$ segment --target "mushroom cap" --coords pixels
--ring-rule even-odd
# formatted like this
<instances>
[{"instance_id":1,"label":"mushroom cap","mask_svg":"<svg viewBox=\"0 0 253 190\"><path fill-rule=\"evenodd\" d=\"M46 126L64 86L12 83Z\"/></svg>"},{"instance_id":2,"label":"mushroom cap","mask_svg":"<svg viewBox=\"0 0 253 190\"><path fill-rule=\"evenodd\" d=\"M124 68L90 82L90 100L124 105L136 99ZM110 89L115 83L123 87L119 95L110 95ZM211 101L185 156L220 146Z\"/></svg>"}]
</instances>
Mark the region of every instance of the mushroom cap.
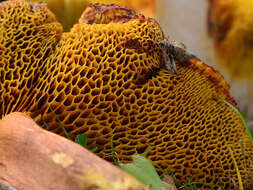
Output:
<instances>
[{"instance_id":1,"label":"mushroom cap","mask_svg":"<svg viewBox=\"0 0 253 190\"><path fill-rule=\"evenodd\" d=\"M143 153L149 149L148 158L165 170L172 171L178 180L185 182L189 179L193 182L204 182L217 188L232 189L238 182L238 176L236 170L238 168L245 187L249 189L253 188L253 177L252 164L253 146L238 115L220 100L224 99L236 106L234 99L229 93L229 87L222 75L196 58L191 59L176 63L179 75L175 75L165 67L162 52L156 42L164 38L161 28L153 19L146 18L129 9L113 5L90 5L76 25L67 33L63 34L53 53L43 62L45 72L39 76L31 91L32 96L24 97L21 102L29 99L29 103L23 106L24 110L39 124L43 127L58 134L64 135L61 126L62 124L73 139L78 134L85 133L88 137L88 148L98 147L97 155L112 162L111 138L120 162L131 162L131 155ZM15 109L3 110L2 115L14 110ZM200 188L206 190L207 186L199 184Z\"/></svg>"},{"instance_id":2,"label":"mushroom cap","mask_svg":"<svg viewBox=\"0 0 253 190\"><path fill-rule=\"evenodd\" d=\"M217 0L212 0L210 5L209 16L209 31L213 39L218 62L220 64L225 68L232 78L236 79L253 80L253 66L252 62L253 56L253 47L252 49L253 40L252 35L253 37L253 10L252 12L253 5L253 1L249 0L227 0L223 1Z\"/></svg>"}]
</instances>

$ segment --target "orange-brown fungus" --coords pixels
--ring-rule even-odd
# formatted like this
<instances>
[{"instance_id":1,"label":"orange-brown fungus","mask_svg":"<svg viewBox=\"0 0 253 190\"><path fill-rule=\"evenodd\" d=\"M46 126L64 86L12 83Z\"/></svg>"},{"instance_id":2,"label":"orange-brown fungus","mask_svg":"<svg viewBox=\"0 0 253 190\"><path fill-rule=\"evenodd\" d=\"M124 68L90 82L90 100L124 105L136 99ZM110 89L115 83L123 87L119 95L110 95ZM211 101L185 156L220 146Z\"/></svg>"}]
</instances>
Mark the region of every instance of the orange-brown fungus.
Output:
<instances>
[{"instance_id":1,"label":"orange-brown fungus","mask_svg":"<svg viewBox=\"0 0 253 190\"><path fill-rule=\"evenodd\" d=\"M32 96L15 99L20 105L28 98L29 102L23 111L27 112L42 126L56 133L63 135L62 129L57 120L57 117L73 139L78 134L85 133L88 137L88 148L99 147L98 155L112 162L111 138L120 162L130 162L132 154L141 154L150 149L148 158L165 170L172 172L179 181L186 182L187 178L194 182L204 182L223 189L233 189L238 182L237 167L239 170L245 189L253 189L253 174L252 165L253 147L242 123L239 116L220 100L224 99L235 105L233 98L228 94L229 87L221 75L197 59L192 59L184 63L176 62L179 76L165 69L163 62L163 56L157 44L157 40L161 40L163 35L159 25L153 21L130 11L132 15L124 14L130 10L111 5L105 6L91 5L82 16L79 23L74 26L70 32L63 34L53 54L40 65L43 73L38 76L31 72L19 79L19 83L31 76L38 79L35 85L30 87ZM1 110L1 116L17 109L14 104L7 104ZM13 68L0 60L1 68L6 68L5 77ZM6 80L2 76L1 89L6 91L5 85L10 83L13 79ZM202 189L211 189L204 185L198 185ZM18 14L10 17L16 16L16 21L20 19ZM13 29L6 33L15 34ZM32 71L33 67L29 67L26 71ZM14 85L12 89L18 89L18 85ZM21 67L17 63L14 69ZM8 10L12 10L11 6L7 6ZM17 42L12 40L11 45ZM9 50L5 46L4 51ZM26 35L22 37L26 39Z\"/></svg>"}]
</instances>

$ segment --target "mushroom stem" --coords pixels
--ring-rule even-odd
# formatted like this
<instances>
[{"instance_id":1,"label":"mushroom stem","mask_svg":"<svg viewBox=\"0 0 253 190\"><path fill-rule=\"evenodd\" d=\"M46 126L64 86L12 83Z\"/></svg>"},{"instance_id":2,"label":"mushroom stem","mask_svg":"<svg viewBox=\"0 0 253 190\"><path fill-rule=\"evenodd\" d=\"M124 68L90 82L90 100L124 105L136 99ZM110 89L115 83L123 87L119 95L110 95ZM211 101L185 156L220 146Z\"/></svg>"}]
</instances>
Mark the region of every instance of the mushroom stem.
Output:
<instances>
[{"instance_id":1,"label":"mushroom stem","mask_svg":"<svg viewBox=\"0 0 253 190\"><path fill-rule=\"evenodd\" d=\"M144 190L147 188L134 178L111 164L98 157L94 154L75 143L67 139L42 129L30 118L22 113L16 112L8 115L1 120L0 121L0 183L19 189L33 189L42 190L46 189L77 190L99 189L108 190L127 190L131 189L136 190Z\"/></svg>"}]
</instances>

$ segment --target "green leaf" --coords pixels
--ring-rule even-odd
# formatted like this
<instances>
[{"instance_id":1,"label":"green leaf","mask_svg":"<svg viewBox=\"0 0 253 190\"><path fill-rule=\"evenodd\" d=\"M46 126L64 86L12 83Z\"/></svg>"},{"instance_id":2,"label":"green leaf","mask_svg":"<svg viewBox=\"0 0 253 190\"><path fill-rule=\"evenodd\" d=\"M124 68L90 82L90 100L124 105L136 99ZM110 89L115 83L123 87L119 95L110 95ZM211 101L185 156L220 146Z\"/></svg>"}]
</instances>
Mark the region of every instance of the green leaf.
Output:
<instances>
[{"instance_id":1,"label":"green leaf","mask_svg":"<svg viewBox=\"0 0 253 190\"><path fill-rule=\"evenodd\" d=\"M141 182L146 185L151 185L151 190L164 190L165 188L160 178L152 164L149 160L144 157L139 155L134 155L136 156L132 156L133 160L133 163L129 164L119 164L120 167L127 172L132 175L136 178Z\"/></svg>"},{"instance_id":2,"label":"green leaf","mask_svg":"<svg viewBox=\"0 0 253 190\"><path fill-rule=\"evenodd\" d=\"M75 139L75 142L79 144L85 148L87 148L88 138L86 134L84 132L83 134L77 135ZM90 150L92 152L96 152L98 149L98 147L95 147Z\"/></svg>"},{"instance_id":3,"label":"green leaf","mask_svg":"<svg viewBox=\"0 0 253 190\"><path fill-rule=\"evenodd\" d=\"M79 144L85 148L87 147L88 138L86 134L79 134L81 135L77 135L76 139L75 137L75 142Z\"/></svg>"},{"instance_id":4,"label":"green leaf","mask_svg":"<svg viewBox=\"0 0 253 190\"><path fill-rule=\"evenodd\" d=\"M98 149L98 147L95 147L91 149L90 152L94 152L93 153L97 151Z\"/></svg>"},{"instance_id":5,"label":"green leaf","mask_svg":"<svg viewBox=\"0 0 253 190\"><path fill-rule=\"evenodd\" d=\"M169 172L168 171L163 169L157 164L152 164L156 167L159 168L162 172L162 173L160 176L161 181L164 177L169 175Z\"/></svg>"},{"instance_id":6,"label":"green leaf","mask_svg":"<svg viewBox=\"0 0 253 190\"><path fill-rule=\"evenodd\" d=\"M63 125L61 121L58 117L54 111L50 106L49 108L52 112L54 116L55 116L58 123L62 129L66 137L71 140L71 139L68 133Z\"/></svg>"},{"instance_id":7,"label":"green leaf","mask_svg":"<svg viewBox=\"0 0 253 190\"><path fill-rule=\"evenodd\" d=\"M140 155L136 155L132 156L132 158L136 166L147 172L152 178L153 179L157 182L161 182L160 178L151 162L151 161L144 157Z\"/></svg>"}]
</instances>

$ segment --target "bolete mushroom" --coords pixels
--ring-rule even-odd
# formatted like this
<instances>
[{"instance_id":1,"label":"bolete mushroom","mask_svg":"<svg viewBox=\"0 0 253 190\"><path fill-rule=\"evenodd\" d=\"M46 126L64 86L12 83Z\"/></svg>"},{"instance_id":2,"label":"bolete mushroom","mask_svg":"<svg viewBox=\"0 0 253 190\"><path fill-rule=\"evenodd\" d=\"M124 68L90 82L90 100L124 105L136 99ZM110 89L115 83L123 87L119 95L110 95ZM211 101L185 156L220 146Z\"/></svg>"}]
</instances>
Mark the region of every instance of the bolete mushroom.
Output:
<instances>
[{"instance_id":1,"label":"bolete mushroom","mask_svg":"<svg viewBox=\"0 0 253 190\"><path fill-rule=\"evenodd\" d=\"M213 185L217 188L232 189L238 182L238 170L243 181L245 189L253 189L253 173L252 166L253 146L240 118L233 110L220 100L224 99L236 107L235 101L229 93L229 87L222 75L196 58L183 61L176 61L178 76L165 68L162 51L157 43L165 37L159 25L152 19L146 18L130 9L112 5L90 5L84 12L78 23L68 33L63 33L54 51L44 59L37 76L29 70L35 67L30 67L19 71L28 71L24 78L36 77L36 81L31 80L28 87L22 78L18 80L21 85L14 81L15 71L23 66L17 58L12 63L10 58L5 61L0 60L1 86L0 91L7 95L1 97L0 101L6 104L1 104L0 115L4 115L16 110L25 112L31 116L39 125L58 134L64 135L61 125L65 128L73 139L78 134L85 133L88 137L88 148L98 147L98 155L112 162L111 138L120 163L131 161L131 155L143 153L149 149L148 158L165 170L173 172L175 177L182 182L189 180ZM27 6L39 15L41 9L34 9L34 4L26 3L21 0L16 0L0 4L0 15L10 15L1 21L0 25L5 31L1 33L0 39L6 39L7 33L15 34L16 28L9 27L4 23L9 19L21 20L18 14L12 14L13 10L24 10L23 6ZM15 90L20 89L21 93L17 93L18 99L9 92L8 83ZM10 51L5 44L1 50L3 55ZM29 44L34 53L40 47ZM21 39L25 42L34 38L25 36ZM209 189L207 185L199 184L200 189ZM17 42L12 37L9 41L10 46ZM22 89L29 89L29 93L22 95ZM31 26L30 30L34 31L38 26ZM25 47L21 54L25 56ZM7 103L15 100L16 103ZM12 6L10 2L17 5Z\"/></svg>"}]
</instances>

